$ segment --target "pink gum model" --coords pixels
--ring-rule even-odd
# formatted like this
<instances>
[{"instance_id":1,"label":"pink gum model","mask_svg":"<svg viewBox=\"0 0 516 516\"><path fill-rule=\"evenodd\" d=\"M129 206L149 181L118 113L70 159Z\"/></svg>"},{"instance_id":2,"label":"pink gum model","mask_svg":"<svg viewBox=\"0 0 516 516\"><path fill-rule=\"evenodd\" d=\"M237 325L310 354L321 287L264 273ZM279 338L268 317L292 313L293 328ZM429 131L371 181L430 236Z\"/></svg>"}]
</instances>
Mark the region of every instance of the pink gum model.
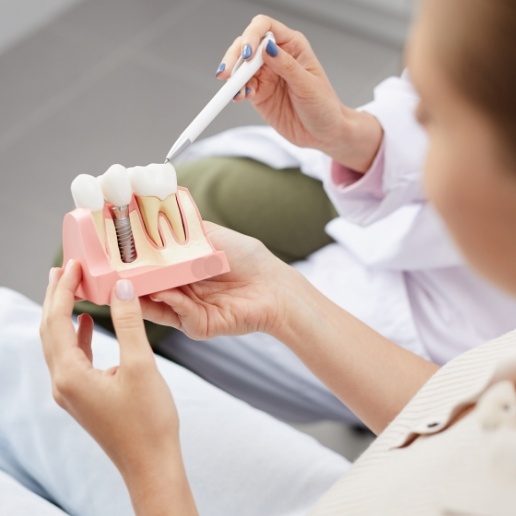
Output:
<instances>
[{"instance_id":1,"label":"pink gum model","mask_svg":"<svg viewBox=\"0 0 516 516\"><path fill-rule=\"evenodd\" d=\"M76 293L76 298L87 300L99 305L109 304L112 290L118 279L131 279L137 295L141 296L191 283L230 271L225 253L214 249L207 237L201 217L187 188L179 187L177 193L181 214L187 237L186 243L180 244L168 235L165 247L160 249L145 235L145 243L142 239L143 232L139 231L139 240L136 244L137 258L132 264L121 263L117 248L113 250L108 238L106 229L104 236L105 247L102 242L91 212L80 207L66 214L63 223L63 265L73 258L82 264L82 281ZM137 203L133 197L129 209L134 230L136 226L144 227ZM104 224L108 229L112 223L109 207L105 206L102 213ZM146 248L146 259L140 257L139 245ZM160 231L163 236L163 221L160 217ZM180 256L171 258L171 252ZM156 261L158 265L148 263ZM114 229L109 229L114 235Z\"/></svg>"}]
</instances>

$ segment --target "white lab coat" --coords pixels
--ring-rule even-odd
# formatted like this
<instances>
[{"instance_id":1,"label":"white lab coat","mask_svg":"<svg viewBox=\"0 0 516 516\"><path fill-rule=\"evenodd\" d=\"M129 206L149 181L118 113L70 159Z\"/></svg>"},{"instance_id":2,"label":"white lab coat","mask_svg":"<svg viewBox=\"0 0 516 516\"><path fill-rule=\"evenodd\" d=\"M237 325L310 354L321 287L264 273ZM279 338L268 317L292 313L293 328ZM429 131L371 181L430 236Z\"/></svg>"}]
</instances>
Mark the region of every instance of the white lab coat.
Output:
<instances>
[{"instance_id":1,"label":"white lab coat","mask_svg":"<svg viewBox=\"0 0 516 516\"><path fill-rule=\"evenodd\" d=\"M183 160L208 155L247 156L277 168L300 167L304 173L323 181L326 191L341 216L329 222L325 230L336 241L294 265L326 295L389 338L409 349L441 365L465 350L513 329L516 321L516 300L488 284L467 266L434 209L426 202L421 182L427 139L413 114L418 99L406 73L400 78L389 78L375 89L373 101L361 108L375 116L384 128L383 166L376 166L355 184L343 188L332 181L330 158L319 151L296 147L277 134L273 129L261 126L237 128L199 142L186 151Z\"/></svg>"}]
</instances>

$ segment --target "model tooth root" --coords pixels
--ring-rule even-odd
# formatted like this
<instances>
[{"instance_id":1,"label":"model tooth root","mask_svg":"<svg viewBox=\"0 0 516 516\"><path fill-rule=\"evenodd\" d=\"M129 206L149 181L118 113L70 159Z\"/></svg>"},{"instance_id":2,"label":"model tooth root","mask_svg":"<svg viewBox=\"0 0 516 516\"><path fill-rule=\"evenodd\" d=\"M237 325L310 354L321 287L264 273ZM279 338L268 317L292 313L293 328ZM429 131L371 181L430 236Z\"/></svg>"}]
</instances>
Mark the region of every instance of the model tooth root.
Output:
<instances>
[{"instance_id":1,"label":"model tooth root","mask_svg":"<svg viewBox=\"0 0 516 516\"><path fill-rule=\"evenodd\" d=\"M144 225L149 238L153 241L155 245L161 248L165 246L162 240L159 230L159 217L161 202L161 200L156 197L147 196L141 197L136 196L137 202Z\"/></svg>"},{"instance_id":2,"label":"model tooth root","mask_svg":"<svg viewBox=\"0 0 516 516\"><path fill-rule=\"evenodd\" d=\"M174 233L178 242L182 244L186 242L186 234L182 216L181 211L179 207L178 199L176 194L172 194L164 200L161 204L162 211L165 215L169 221L172 227Z\"/></svg>"},{"instance_id":3,"label":"model tooth root","mask_svg":"<svg viewBox=\"0 0 516 516\"><path fill-rule=\"evenodd\" d=\"M103 248L105 249L106 244L106 240L104 223L104 219L103 212L101 211L97 211L92 213L92 214L97 232Z\"/></svg>"},{"instance_id":4,"label":"model tooth root","mask_svg":"<svg viewBox=\"0 0 516 516\"><path fill-rule=\"evenodd\" d=\"M164 201L156 197L148 196L136 197L141 216L147 233L149 237L158 247L163 248L166 244L163 240L159 230L159 218L161 213L166 217L178 242L182 244L186 242L186 234L181 213L176 194L171 194Z\"/></svg>"}]
</instances>

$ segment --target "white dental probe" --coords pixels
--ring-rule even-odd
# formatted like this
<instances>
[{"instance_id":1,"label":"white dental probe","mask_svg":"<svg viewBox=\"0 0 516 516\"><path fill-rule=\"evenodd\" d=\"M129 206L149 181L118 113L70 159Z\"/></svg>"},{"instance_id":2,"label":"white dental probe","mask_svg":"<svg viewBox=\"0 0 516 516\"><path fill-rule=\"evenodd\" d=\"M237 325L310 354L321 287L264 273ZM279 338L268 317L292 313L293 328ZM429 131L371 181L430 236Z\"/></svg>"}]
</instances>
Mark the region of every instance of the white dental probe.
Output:
<instances>
[{"instance_id":1,"label":"white dental probe","mask_svg":"<svg viewBox=\"0 0 516 516\"><path fill-rule=\"evenodd\" d=\"M254 57L248 60L239 59L232 70L231 76L221 88L196 117L184 131L173 145L166 157L165 162L170 162L180 153L196 140L197 138L235 96L257 72L263 64L262 50L270 40L275 41L274 36L272 32L267 32L265 36L258 47Z\"/></svg>"}]
</instances>

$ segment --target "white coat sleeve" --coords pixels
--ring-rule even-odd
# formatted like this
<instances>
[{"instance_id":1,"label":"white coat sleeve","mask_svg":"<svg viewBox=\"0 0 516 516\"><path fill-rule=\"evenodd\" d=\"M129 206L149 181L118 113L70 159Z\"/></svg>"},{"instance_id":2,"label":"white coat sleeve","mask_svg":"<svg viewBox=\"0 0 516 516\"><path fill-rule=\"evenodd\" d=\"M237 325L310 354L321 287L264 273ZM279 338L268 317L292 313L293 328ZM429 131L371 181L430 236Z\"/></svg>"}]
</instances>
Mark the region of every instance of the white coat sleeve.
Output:
<instances>
[{"instance_id":1,"label":"white coat sleeve","mask_svg":"<svg viewBox=\"0 0 516 516\"><path fill-rule=\"evenodd\" d=\"M341 217L329 224L327 231L335 239L347 247L365 263L391 269L410 270L449 267L463 264L463 260L439 216L425 198L422 185L422 174L428 142L424 131L413 116L419 100L406 71L401 77L389 78L375 88L374 100L361 108L375 116L383 127L384 137L382 145L370 169L358 180L355 174L334 163L330 173L324 177L325 189ZM372 236L377 244L371 247ZM356 226L361 226L365 229L361 231Z\"/></svg>"},{"instance_id":2,"label":"white coat sleeve","mask_svg":"<svg viewBox=\"0 0 516 516\"><path fill-rule=\"evenodd\" d=\"M383 144L371 168L362 178L349 186L346 182L339 181L335 166L331 175L326 177L325 186L336 207L342 215L360 225L367 225L384 217L400 207L411 203L424 201L421 181L427 145L426 135L415 119L414 112L418 102L418 97L405 72L402 76L389 78L375 88L373 101L360 108L376 117L384 131Z\"/></svg>"}]
</instances>

